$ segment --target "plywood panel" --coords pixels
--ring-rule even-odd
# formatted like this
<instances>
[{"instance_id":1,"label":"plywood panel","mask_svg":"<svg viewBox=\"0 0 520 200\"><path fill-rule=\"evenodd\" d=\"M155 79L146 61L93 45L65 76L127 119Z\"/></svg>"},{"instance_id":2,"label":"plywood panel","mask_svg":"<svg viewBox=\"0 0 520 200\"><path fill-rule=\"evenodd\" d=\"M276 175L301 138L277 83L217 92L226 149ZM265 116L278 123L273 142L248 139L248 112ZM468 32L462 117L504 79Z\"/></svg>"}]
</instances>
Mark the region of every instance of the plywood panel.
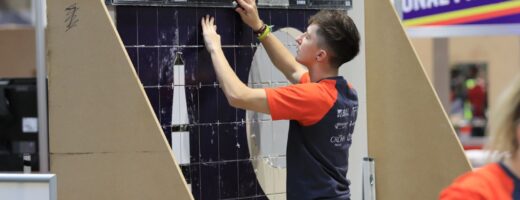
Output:
<instances>
[{"instance_id":1,"label":"plywood panel","mask_svg":"<svg viewBox=\"0 0 520 200\"><path fill-rule=\"evenodd\" d=\"M410 38L410 40L424 69L424 70L430 79L430 80L434 80L433 67L433 55L434 39L430 38Z\"/></svg>"},{"instance_id":2,"label":"plywood panel","mask_svg":"<svg viewBox=\"0 0 520 200\"><path fill-rule=\"evenodd\" d=\"M365 5L367 88L368 136L368 147L369 155L375 158L377 199L381 200L394 199L398 200L407 199L436 199L442 188L446 186L457 176L471 169L466 158L444 111L404 31L401 26L398 18L389 1L367 0Z\"/></svg>"},{"instance_id":3,"label":"plywood panel","mask_svg":"<svg viewBox=\"0 0 520 200\"><path fill-rule=\"evenodd\" d=\"M166 163L164 158L170 155L166 152L164 153L150 152L133 152L125 153L89 154L55 154L51 157L52 171L58 174L58 193L59 199L90 199L138 199L142 200L147 199L190 199L180 191L180 187L174 187L173 183L179 178L175 173L171 173L170 167L164 167L175 165L172 161Z\"/></svg>"},{"instance_id":4,"label":"plywood panel","mask_svg":"<svg viewBox=\"0 0 520 200\"><path fill-rule=\"evenodd\" d=\"M178 166L175 161L160 127L121 41L110 19L102 0L58 0L48 2L48 30L49 98L50 168L58 177L58 193L61 199L192 199Z\"/></svg>"}]
</instances>

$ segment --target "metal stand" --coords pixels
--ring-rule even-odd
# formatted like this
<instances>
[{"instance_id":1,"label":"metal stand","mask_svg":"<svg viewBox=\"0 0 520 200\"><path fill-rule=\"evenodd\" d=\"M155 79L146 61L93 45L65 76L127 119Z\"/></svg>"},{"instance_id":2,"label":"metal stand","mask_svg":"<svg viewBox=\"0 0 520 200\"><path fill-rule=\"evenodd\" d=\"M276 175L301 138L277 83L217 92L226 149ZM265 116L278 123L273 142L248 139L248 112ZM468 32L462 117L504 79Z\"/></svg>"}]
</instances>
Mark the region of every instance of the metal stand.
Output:
<instances>
[{"instance_id":1,"label":"metal stand","mask_svg":"<svg viewBox=\"0 0 520 200\"><path fill-rule=\"evenodd\" d=\"M44 173L49 171L49 159L48 136L47 101L47 77L45 57L45 23L46 15L45 6L46 0L33 0L32 2L35 7L35 17L36 49L36 60L37 82L38 128L39 135L38 136L39 156L39 160L40 172L44 172Z\"/></svg>"},{"instance_id":2,"label":"metal stand","mask_svg":"<svg viewBox=\"0 0 520 200\"><path fill-rule=\"evenodd\" d=\"M376 191L375 186L376 188L375 181L375 166L374 159L369 157L364 157L363 160L363 175L362 184L363 196L363 200L375 200L376 198Z\"/></svg>"}]
</instances>

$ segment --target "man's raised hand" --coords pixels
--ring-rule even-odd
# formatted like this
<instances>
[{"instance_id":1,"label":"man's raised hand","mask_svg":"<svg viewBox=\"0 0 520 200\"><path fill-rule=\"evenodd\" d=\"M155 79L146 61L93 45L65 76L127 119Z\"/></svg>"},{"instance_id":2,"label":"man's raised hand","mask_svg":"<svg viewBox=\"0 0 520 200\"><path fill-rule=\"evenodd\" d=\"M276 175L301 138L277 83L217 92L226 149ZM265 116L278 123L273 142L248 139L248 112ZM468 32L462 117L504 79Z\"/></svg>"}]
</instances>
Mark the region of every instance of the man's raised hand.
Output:
<instances>
[{"instance_id":1,"label":"man's raised hand","mask_svg":"<svg viewBox=\"0 0 520 200\"><path fill-rule=\"evenodd\" d=\"M214 23L214 17L209 17L211 16L207 15L201 19L201 24L203 32L203 36L205 44L206 49L211 53L218 49L222 48L221 47L220 35L218 35L216 31L217 27Z\"/></svg>"},{"instance_id":2,"label":"man's raised hand","mask_svg":"<svg viewBox=\"0 0 520 200\"><path fill-rule=\"evenodd\" d=\"M254 31L258 31L263 25L263 23L260 19L258 14L258 10L256 5L255 0L236 0L239 5L234 11L238 12L243 22L253 29Z\"/></svg>"}]
</instances>

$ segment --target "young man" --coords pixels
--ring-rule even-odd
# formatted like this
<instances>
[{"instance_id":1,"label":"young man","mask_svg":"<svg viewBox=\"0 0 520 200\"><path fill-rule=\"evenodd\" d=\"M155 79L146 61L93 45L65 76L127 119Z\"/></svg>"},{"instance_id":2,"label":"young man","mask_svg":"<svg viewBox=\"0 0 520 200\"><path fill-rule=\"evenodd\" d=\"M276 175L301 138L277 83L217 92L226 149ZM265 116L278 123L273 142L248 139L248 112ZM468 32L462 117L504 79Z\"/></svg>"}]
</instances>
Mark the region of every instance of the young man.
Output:
<instances>
[{"instance_id":1,"label":"young man","mask_svg":"<svg viewBox=\"0 0 520 200\"><path fill-rule=\"evenodd\" d=\"M291 120L290 124L287 151L287 199L292 200L319 199L330 199L345 200L350 198L349 183L346 177L348 166L348 151L357 114L357 95L343 77L338 76L338 68L355 57L359 51L359 34L352 20L342 11L321 11L311 18L306 32L297 38L298 50L295 58L274 35L270 34L270 27L265 25L259 18L255 0L237 0L240 6L236 10L240 15L243 21L255 31L273 63L287 78L293 85L276 88L255 89L247 87L234 73L226 60L220 44L220 37L216 32L216 28L213 17L207 16L201 20L205 45L210 54L219 83L230 104L235 107L270 114L273 120L287 119ZM305 66L308 70L304 69L301 65Z\"/></svg>"}]
</instances>

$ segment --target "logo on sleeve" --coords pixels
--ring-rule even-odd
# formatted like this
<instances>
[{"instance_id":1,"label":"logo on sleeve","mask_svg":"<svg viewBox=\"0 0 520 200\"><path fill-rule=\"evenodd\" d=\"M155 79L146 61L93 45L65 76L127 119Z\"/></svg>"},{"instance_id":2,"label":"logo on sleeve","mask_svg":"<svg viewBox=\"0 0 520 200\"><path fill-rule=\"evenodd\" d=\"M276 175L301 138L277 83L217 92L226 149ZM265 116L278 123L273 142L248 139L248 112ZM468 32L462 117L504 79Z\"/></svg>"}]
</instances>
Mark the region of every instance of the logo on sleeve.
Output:
<instances>
[{"instance_id":1,"label":"logo on sleeve","mask_svg":"<svg viewBox=\"0 0 520 200\"><path fill-rule=\"evenodd\" d=\"M333 136L330 138L330 142L335 146L338 147L342 145L346 140L346 137L343 135L336 135L338 136Z\"/></svg>"},{"instance_id":2,"label":"logo on sleeve","mask_svg":"<svg viewBox=\"0 0 520 200\"><path fill-rule=\"evenodd\" d=\"M349 111L348 108L344 108L346 109L337 109L337 118L341 118L350 116L349 115Z\"/></svg>"}]
</instances>

